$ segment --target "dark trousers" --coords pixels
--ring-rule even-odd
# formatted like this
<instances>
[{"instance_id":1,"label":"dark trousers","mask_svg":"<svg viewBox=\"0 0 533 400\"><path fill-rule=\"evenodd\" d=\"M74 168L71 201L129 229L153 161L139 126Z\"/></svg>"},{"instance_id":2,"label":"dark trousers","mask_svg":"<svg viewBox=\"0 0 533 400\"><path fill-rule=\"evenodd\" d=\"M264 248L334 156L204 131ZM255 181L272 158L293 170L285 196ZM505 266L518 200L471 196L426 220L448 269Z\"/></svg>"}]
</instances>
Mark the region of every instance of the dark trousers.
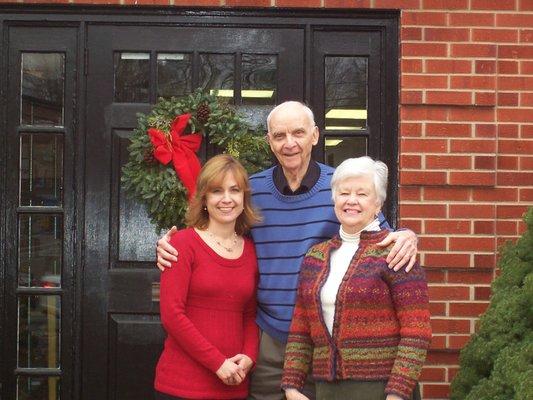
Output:
<instances>
[{"instance_id":1,"label":"dark trousers","mask_svg":"<svg viewBox=\"0 0 533 400\"><path fill-rule=\"evenodd\" d=\"M386 381L355 381L345 380L347 381L327 382L316 382L316 396L317 400L386 400L385 388L387 383ZM411 400L421 400L420 392L417 384L410 399Z\"/></svg>"}]
</instances>

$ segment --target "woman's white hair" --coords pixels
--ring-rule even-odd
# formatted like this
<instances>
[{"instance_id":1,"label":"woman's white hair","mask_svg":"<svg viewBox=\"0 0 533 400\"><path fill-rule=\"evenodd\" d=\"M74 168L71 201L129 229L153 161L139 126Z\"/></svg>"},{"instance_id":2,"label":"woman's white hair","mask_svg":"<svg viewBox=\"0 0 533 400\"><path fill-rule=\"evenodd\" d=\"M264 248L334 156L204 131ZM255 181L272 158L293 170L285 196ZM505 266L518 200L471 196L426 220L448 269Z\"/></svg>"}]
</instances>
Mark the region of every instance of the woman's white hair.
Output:
<instances>
[{"instance_id":1,"label":"woman's white hair","mask_svg":"<svg viewBox=\"0 0 533 400\"><path fill-rule=\"evenodd\" d=\"M334 201L339 183L348 178L363 176L371 176L374 184L380 206L384 204L387 192L388 174L388 168L386 164L380 161L376 161L366 155L362 157L345 159L336 169L331 180L332 197Z\"/></svg>"}]
</instances>

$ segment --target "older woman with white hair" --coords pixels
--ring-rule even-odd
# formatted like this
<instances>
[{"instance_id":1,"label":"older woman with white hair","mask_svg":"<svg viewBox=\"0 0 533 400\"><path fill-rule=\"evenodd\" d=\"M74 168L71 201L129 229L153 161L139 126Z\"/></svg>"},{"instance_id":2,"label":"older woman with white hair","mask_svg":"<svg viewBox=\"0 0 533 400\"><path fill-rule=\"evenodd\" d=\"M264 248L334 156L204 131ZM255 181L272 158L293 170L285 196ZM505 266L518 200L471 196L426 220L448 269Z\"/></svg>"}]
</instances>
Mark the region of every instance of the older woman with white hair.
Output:
<instances>
[{"instance_id":1,"label":"older woman with white hair","mask_svg":"<svg viewBox=\"0 0 533 400\"><path fill-rule=\"evenodd\" d=\"M378 216L386 197L388 170L385 164L367 157L347 159L335 171L331 184L336 216L341 223L339 234L327 241L313 246L306 255L302 264L297 299L286 350L282 386L288 400L307 400L301 392L310 368L316 384L317 400L380 400L421 399L417 384L431 336L426 277L423 269L417 264L409 273L391 271L386 261L388 250L376 246L389 232L380 228Z\"/></svg>"}]
</instances>

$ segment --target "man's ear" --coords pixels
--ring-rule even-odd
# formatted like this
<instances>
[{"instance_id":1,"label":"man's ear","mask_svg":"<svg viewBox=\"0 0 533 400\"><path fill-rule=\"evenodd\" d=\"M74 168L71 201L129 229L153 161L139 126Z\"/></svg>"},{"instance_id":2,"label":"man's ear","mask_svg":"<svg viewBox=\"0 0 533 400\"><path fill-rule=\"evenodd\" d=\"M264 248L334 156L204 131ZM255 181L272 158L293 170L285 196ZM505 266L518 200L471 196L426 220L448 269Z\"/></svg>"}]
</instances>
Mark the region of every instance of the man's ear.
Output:
<instances>
[{"instance_id":1,"label":"man's ear","mask_svg":"<svg viewBox=\"0 0 533 400\"><path fill-rule=\"evenodd\" d=\"M312 141L313 146L317 144L319 139L319 130L317 126L315 126L313 130L313 143Z\"/></svg>"}]
</instances>

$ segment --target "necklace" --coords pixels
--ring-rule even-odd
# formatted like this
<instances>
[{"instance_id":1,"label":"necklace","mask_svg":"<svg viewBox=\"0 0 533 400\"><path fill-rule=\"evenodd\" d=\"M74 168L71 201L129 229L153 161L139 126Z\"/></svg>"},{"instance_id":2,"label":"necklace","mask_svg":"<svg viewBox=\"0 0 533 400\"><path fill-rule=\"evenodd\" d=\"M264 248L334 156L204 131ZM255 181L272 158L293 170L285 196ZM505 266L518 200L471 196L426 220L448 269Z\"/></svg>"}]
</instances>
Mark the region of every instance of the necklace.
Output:
<instances>
[{"instance_id":1,"label":"necklace","mask_svg":"<svg viewBox=\"0 0 533 400\"><path fill-rule=\"evenodd\" d=\"M216 243L218 245L224 249L228 252L233 252L235 245L236 247L237 241L237 235L235 231L233 234L233 243L228 247L224 246L215 236L214 234L210 232L208 228L206 228L206 230L208 234Z\"/></svg>"}]
</instances>

